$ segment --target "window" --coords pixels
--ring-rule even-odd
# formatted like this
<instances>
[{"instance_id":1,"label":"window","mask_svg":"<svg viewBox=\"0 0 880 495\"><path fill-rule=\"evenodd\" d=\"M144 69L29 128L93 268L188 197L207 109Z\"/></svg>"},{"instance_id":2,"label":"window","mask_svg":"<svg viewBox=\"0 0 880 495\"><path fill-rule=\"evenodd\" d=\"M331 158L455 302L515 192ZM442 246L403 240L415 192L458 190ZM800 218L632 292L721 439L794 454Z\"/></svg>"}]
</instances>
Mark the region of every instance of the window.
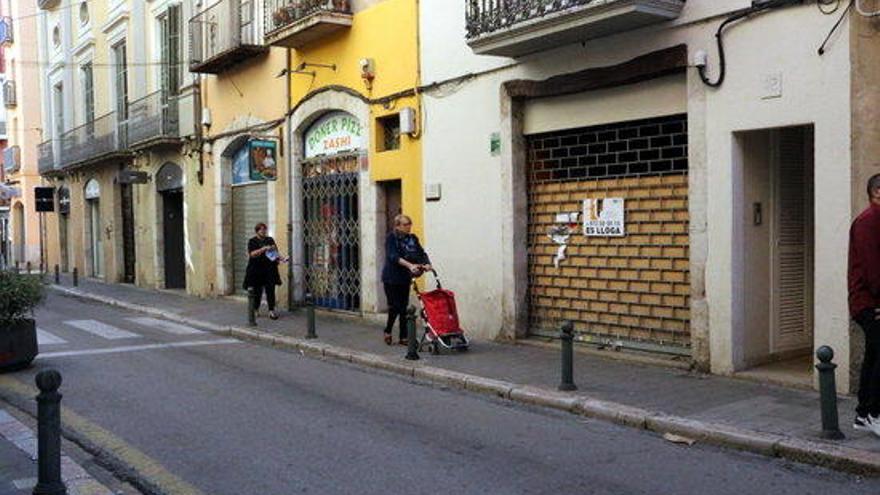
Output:
<instances>
[{"instance_id":1,"label":"window","mask_svg":"<svg viewBox=\"0 0 880 495\"><path fill-rule=\"evenodd\" d=\"M79 10L79 18L81 25L86 25L89 21L89 11L87 2L83 1L80 5Z\"/></svg>"},{"instance_id":2,"label":"window","mask_svg":"<svg viewBox=\"0 0 880 495\"><path fill-rule=\"evenodd\" d=\"M53 105L54 113L55 137L58 138L63 134L65 129L64 116L64 106L63 87L62 83L58 83L53 88Z\"/></svg>"},{"instance_id":3,"label":"window","mask_svg":"<svg viewBox=\"0 0 880 495\"><path fill-rule=\"evenodd\" d=\"M61 45L61 36L60 27L56 25L53 29L52 32L52 37L53 45L55 49L59 49Z\"/></svg>"},{"instance_id":4,"label":"window","mask_svg":"<svg viewBox=\"0 0 880 495\"><path fill-rule=\"evenodd\" d=\"M400 148L400 118L398 114L377 118L377 132L379 141L377 143L377 151L383 151L396 150Z\"/></svg>"},{"instance_id":5,"label":"window","mask_svg":"<svg viewBox=\"0 0 880 495\"><path fill-rule=\"evenodd\" d=\"M85 122L91 122L95 120L95 102L94 91L93 68L92 63L88 62L81 66L82 85L82 91L84 106L84 114Z\"/></svg>"},{"instance_id":6,"label":"window","mask_svg":"<svg viewBox=\"0 0 880 495\"><path fill-rule=\"evenodd\" d=\"M126 43L123 41L113 47L114 62L115 70L116 110L118 122L122 122L128 118L128 99L127 76Z\"/></svg>"},{"instance_id":7,"label":"window","mask_svg":"<svg viewBox=\"0 0 880 495\"><path fill-rule=\"evenodd\" d=\"M162 89L165 96L177 96L182 79L181 48L181 10L180 5L174 5L169 7L164 16L160 18L161 60L161 67Z\"/></svg>"}]
</instances>

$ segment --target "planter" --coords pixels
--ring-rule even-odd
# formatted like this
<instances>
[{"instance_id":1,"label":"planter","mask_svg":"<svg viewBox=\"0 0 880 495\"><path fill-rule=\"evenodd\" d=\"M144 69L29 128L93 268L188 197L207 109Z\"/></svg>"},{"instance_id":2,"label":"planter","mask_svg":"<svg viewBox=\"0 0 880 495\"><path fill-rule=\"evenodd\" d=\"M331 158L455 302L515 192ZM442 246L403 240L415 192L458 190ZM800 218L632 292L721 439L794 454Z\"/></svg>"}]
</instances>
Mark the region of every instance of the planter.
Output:
<instances>
[{"instance_id":1,"label":"planter","mask_svg":"<svg viewBox=\"0 0 880 495\"><path fill-rule=\"evenodd\" d=\"M19 370L28 367L37 355L38 351L35 320L31 319L24 319L0 326L0 372Z\"/></svg>"}]
</instances>

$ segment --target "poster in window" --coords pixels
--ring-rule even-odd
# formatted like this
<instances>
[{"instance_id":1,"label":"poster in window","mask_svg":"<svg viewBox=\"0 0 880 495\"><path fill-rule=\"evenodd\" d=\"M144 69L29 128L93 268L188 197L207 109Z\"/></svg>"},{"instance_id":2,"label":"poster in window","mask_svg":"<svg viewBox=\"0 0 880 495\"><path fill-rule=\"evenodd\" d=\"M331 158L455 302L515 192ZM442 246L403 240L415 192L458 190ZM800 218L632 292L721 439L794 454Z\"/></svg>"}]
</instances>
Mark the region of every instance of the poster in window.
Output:
<instances>
[{"instance_id":1,"label":"poster in window","mask_svg":"<svg viewBox=\"0 0 880 495\"><path fill-rule=\"evenodd\" d=\"M243 146L234 154L232 162L232 184L242 184L250 181L249 146Z\"/></svg>"},{"instance_id":2,"label":"poster in window","mask_svg":"<svg viewBox=\"0 0 880 495\"><path fill-rule=\"evenodd\" d=\"M250 165L250 179L253 181L276 180L277 172L276 151L277 145L275 141L265 140L251 140L249 143Z\"/></svg>"}]
</instances>

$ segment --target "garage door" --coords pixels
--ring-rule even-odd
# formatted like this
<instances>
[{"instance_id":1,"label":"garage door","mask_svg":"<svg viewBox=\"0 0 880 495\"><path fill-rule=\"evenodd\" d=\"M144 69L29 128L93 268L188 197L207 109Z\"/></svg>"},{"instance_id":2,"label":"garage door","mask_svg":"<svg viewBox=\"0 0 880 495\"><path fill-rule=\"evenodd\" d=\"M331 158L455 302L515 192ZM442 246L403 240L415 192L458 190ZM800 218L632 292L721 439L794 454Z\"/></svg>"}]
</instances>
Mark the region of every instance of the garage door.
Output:
<instances>
[{"instance_id":1,"label":"garage door","mask_svg":"<svg viewBox=\"0 0 880 495\"><path fill-rule=\"evenodd\" d=\"M234 290L238 293L246 293L242 286L244 281L246 267L248 259L247 250L247 241L255 235L254 226L261 222L266 223L268 211L267 186L265 182L234 185L232 189L233 253L233 276Z\"/></svg>"}]
</instances>

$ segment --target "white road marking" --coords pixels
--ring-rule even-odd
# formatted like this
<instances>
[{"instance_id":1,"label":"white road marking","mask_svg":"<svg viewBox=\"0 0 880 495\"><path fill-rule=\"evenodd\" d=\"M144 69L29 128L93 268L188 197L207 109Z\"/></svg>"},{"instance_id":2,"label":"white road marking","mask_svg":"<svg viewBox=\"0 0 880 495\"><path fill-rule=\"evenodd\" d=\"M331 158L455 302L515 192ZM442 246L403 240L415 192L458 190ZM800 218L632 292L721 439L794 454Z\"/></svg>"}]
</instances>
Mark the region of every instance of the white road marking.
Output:
<instances>
[{"instance_id":1,"label":"white road marking","mask_svg":"<svg viewBox=\"0 0 880 495\"><path fill-rule=\"evenodd\" d=\"M151 344L135 346L123 346L111 348L52 352L46 353L40 353L36 359L42 359L56 357L62 357L116 353L171 348L201 346L242 343L234 339L217 339L219 340L201 341L195 341L159 344Z\"/></svg>"},{"instance_id":2,"label":"white road marking","mask_svg":"<svg viewBox=\"0 0 880 495\"><path fill-rule=\"evenodd\" d=\"M42 346L45 345L56 345L63 344L67 343L67 341L50 333L46 331L41 328L37 328L37 333L38 345Z\"/></svg>"},{"instance_id":3,"label":"white road marking","mask_svg":"<svg viewBox=\"0 0 880 495\"><path fill-rule=\"evenodd\" d=\"M138 338L142 336L96 320L71 320L63 322L66 324L103 338L113 340L131 338Z\"/></svg>"},{"instance_id":4,"label":"white road marking","mask_svg":"<svg viewBox=\"0 0 880 495\"><path fill-rule=\"evenodd\" d=\"M169 333L180 335L187 335L204 334L205 332L188 326L160 319L148 317L131 317L126 319L126 320L143 326L160 329Z\"/></svg>"}]
</instances>

